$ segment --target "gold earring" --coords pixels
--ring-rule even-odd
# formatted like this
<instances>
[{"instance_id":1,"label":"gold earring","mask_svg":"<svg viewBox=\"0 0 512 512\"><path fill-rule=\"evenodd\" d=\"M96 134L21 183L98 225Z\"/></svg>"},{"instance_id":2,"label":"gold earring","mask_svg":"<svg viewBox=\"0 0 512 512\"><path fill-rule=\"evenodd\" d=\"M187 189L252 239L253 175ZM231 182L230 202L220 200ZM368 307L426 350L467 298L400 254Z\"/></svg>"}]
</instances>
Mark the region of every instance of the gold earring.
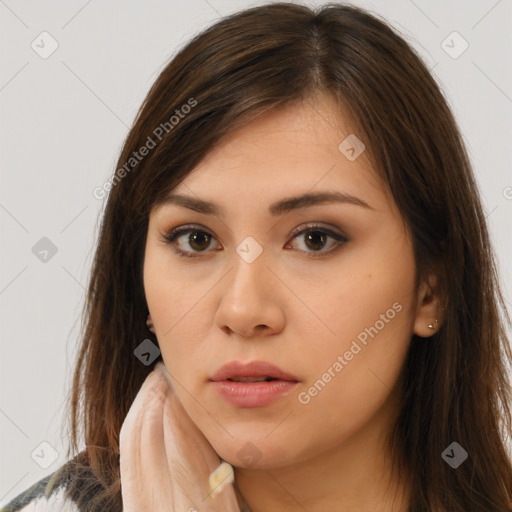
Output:
<instances>
[{"instance_id":1,"label":"gold earring","mask_svg":"<svg viewBox=\"0 0 512 512\"><path fill-rule=\"evenodd\" d=\"M437 328L438 326L438 320L436 319L435 318L434 323L430 323L428 324L428 328L433 330Z\"/></svg>"}]
</instances>

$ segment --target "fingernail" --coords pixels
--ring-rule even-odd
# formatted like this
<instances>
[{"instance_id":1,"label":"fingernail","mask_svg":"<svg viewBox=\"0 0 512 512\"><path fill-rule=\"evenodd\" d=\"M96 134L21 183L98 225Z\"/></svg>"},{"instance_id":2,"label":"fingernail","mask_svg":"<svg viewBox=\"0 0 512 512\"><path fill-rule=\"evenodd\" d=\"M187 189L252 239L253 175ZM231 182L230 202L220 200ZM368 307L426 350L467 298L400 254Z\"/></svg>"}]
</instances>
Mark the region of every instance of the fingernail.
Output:
<instances>
[{"instance_id":1,"label":"fingernail","mask_svg":"<svg viewBox=\"0 0 512 512\"><path fill-rule=\"evenodd\" d=\"M224 461L211 473L209 479L210 489L212 497L220 493L224 486L230 483L234 483L234 474L233 467L228 463Z\"/></svg>"}]
</instances>

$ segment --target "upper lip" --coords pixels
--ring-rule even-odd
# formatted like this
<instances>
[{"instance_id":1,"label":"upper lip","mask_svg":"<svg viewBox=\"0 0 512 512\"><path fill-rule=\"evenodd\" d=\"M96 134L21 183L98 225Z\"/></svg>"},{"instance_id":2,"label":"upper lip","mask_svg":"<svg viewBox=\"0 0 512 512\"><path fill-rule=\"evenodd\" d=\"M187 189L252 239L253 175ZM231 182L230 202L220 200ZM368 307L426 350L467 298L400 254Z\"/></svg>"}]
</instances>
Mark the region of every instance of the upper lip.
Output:
<instances>
[{"instance_id":1,"label":"upper lip","mask_svg":"<svg viewBox=\"0 0 512 512\"><path fill-rule=\"evenodd\" d=\"M245 363L238 361L232 361L225 364L209 379L212 381L221 381L236 377L257 377L264 376L282 380L293 381L298 382L298 378L284 371L271 363L263 361L252 361Z\"/></svg>"}]
</instances>

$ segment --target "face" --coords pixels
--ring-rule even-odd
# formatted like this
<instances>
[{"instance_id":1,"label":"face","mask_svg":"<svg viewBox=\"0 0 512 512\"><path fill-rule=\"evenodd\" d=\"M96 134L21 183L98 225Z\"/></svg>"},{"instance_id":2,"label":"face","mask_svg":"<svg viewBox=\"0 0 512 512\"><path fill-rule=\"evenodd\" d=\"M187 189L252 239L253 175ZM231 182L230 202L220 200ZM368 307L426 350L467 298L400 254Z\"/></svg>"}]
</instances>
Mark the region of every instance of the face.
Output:
<instances>
[{"instance_id":1,"label":"face","mask_svg":"<svg viewBox=\"0 0 512 512\"><path fill-rule=\"evenodd\" d=\"M351 151L344 153L337 147L352 132L330 97L322 96L308 102L268 113L241 130L207 156L171 193L217 204L219 212L199 212L171 201L151 210L144 261L144 283L147 302L164 361L182 405L222 459L237 467L273 468L300 462L347 443L375 425L384 432L397 407L391 389L397 384L413 331L419 332L429 319L422 308L421 291L415 290L415 263L409 234L389 192L379 181L364 152L354 160ZM217 384L210 380L225 363L258 361L269 362L295 377L295 382ZM333 192L346 200L304 204L299 208L268 209L273 204L299 195ZM183 232L172 235L177 227Z\"/></svg>"}]
</instances>

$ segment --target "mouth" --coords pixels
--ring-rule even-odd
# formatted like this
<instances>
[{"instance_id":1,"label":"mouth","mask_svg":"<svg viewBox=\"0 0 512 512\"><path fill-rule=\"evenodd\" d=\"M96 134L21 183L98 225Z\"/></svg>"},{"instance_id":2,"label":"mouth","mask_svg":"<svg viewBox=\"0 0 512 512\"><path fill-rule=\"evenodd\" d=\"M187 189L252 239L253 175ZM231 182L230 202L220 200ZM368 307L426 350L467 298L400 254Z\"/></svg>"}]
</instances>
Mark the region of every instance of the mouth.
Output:
<instances>
[{"instance_id":1,"label":"mouth","mask_svg":"<svg viewBox=\"0 0 512 512\"><path fill-rule=\"evenodd\" d=\"M257 382L279 380L293 382L299 382L298 378L276 366L271 363L263 361L251 361L247 363L243 363L238 361L232 361L222 366L209 380L216 382L220 381L247 382Z\"/></svg>"},{"instance_id":2,"label":"mouth","mask_svg":"<svg viewBox=\"0 0 512 512\"><path fill-rule=\"evenodd\" d=\"M222 398L233 406L245 408L263 407L289 394L299 383L298 378L282 370L278 367L270 363L262 361L254 361L244 364L236 360L221 367L214 376L209 379L211 383Z\"/></svg>"},{"instance_id":3,"label":"mouth","mask_svg":"<svg viewBox=\"0 0 512 512\"><path fill-rule=\"evenodd\" d=\"M271 377L251 377L249 376L247 377L238 376L236 377L226 379L227 381L238 382L269 382L274 380L278 380L278 379Z\"/></svg>"}]
</instances>

